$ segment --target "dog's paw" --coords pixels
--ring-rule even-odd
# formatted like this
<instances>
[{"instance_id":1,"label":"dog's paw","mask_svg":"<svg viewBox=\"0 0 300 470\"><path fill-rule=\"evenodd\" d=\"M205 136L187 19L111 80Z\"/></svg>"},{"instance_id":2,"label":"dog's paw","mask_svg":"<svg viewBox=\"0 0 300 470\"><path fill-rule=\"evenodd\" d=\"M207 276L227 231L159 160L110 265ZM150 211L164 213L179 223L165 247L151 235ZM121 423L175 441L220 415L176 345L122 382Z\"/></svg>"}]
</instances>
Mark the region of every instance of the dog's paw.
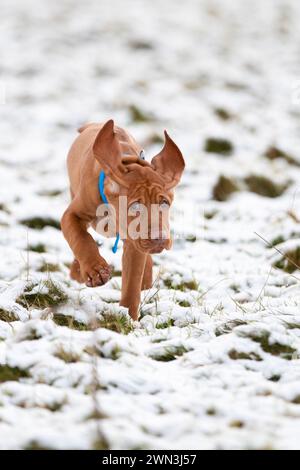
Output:
<instances>
[{"instance_id":1,"label":"dog's paw","mask_svg":"<svg viewBox=\"0 0 300 470\"><path fill-rule=\"evenodd\" d=\"M75 258L70 267L70 278L80 283L83 283L84 281L84 280L81 275L80 266L80 265L78 261Z\"/></svg>"},{"instance_id":2,"label":"dog's paw","mask_svg":"<svg viewBox=\"0 0 300 470\"><path fill-rule=\"evenodd\" d=\"M81 273L83 277L85 284L89 287L94 287L101 286L108 282L111 277L112 273L112 267L108 265L104 259L100 258L93 262L86 264L81 265Z\"/></svg>"}]
</instances>

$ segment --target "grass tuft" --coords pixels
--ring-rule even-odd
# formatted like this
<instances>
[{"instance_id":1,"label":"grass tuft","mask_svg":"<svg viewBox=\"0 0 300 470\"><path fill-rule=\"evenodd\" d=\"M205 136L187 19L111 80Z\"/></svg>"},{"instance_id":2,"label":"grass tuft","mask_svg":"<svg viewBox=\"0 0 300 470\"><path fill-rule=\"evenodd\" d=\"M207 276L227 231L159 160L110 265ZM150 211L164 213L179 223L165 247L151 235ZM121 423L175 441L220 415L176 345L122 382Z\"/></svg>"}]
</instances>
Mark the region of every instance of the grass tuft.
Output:
<instances>
[{"instance_id":1,"label":"grass tuft","mask_svg":"<svg viewBox=\"0 0 300 470\"><path fill-rule=\"evenodd\" d=\"M300 395L299 395L295 397L292 401L293 405L294 404L300 405Z\"/></svg>"},{"instance_id":2,"label":"grass tuft","mask_svg":"<svg viewBox=\"0 0 300 470\"><path fill-rule=\"evenodd\" d=\"M182 301L178 301L178 305L182 307L191 307L191 305L189 301L187 300L180 300Z\"/></svg>"},{"instance_id":3,"label":"grass tuft","mask_svg":"<svg viewBox=\"0 0 300 470\"><path fill-rule=\"evenodd\" d=\"M31 440L24 448L24 450L53 450L52 448L44 446L41 444L36 440Z\"/></svg>"},{"instance_id":4,"label":"grass tuft","mask_svg":"<svg viewBox=\"0 0 300 470\"><path fill-rule=\"evenodd\" d=\"M31 307L36 308L43 309L52 306L57 306L67 302L67 296L60 287L51 280L47 280L40 283L40 289L33 293L32 292L36 285L32 284L27 287L24 292L20 295L16 301L21 305L27 309Z\"/></svg>"},{"instance_id":5,"label":"grass tuft","mask_svg":"<svg viewBox=\"0 0 300 470\"><path fill-rule=\"evenodd\" d=\"M62 326L68 327L71 329L73 329L81 331L86 331L90 329L88 325L82 322L80 322L76 320L71 316L58 313L54 313L53 320L57 325Z\"/></svg>"},{"instance_id":6,"label":"grass tuft","mask_svg":"<svg viewBox=\"0 0 300 470\"><path fill-rule=\"evenodd\" d=\"M126 335L133 331L133 326L130 319L124 315L117 315L110 313L106 313L102 314L102 318L98 318L93 324L88 324L75 320L72 316L63 314L55 313L53 317L53 320L57 325L69 327L69 328L81 331L87 331L92 329L103 328L122 334Z\"/></svg>"},{"instance_id":7,"label":"grass tuft","mask_svg":"<svg viewBox=\"0 0 300 470\"><path fill-rule=\"evenodd\" d=\"M48 250L46 250L46 246L42 243L39 243L35 245L29 245L28 247L28 251L31 251L39 253L44 253Z\"/></svg>"},{"instance_id":8,"label":"grass tuft","mask_svg":"<svg viewBox=\"0 0 300 470\"><path fill-rule=\"evenodd\" d=\"M219 108L215 108L214 111L215 113L221 120L226 121L230 120L232 118L232 114L224 108L218 107Z\"/></svg>"},{"instance_id":9,"label":"grass tuft","mask_svg":"<svg viewBox=\"0 0 300 470\"><path fill-rule=\"evenodd\" d=\"M235 428L242 428L246 425L245 424L243 421L239 420L234 420L229 423L229 425L230 427Z\"/></svg>"},{"instance_id":10,"label":"grass tuft","mask_svg":"<svg viewBox=\"0 0 300 470\"><path fill-rule=\"evenodd\" d=\"M187 235L185 239L187 242L191 242L192 243L196 242L197 238L195 235L189 234L191 235Z\"/></svg>"},{"instance_id":11,"label":"grass tuft","mask_svg":"<svg viewBox=\"0 0 300 470\"><path fill-rule=\"evenodd\" d=\"M140 123L152 121L152 117L137 106L133 104L129 107L129 111L130 115L132 121L136 123Z\"/></svg>"},{"instance_id":12,"label":"grass tuft","mask_svg":"<svg viewBox=\"0 0 300 470\"><path fill-rule=\"evenodd\" d=\"M288 273L293 273L295 270L300 269L300 246L292 250L287 251L284 255L283 257L282 257L273 264L273 266L284 271Z\"/></svg>"},{"instance_id":13,"label":"grass tuft","mask_svg":"<svg viewBox=\"0 0 300 470\"><path fill-rule=\"evenodd\" d=\"M108 443L104 437L103 436L97 439L97 440L93 442L92 447L93 450L109 450L110 448Z\"/></svg>"},{"instance_id":14,"label":"grass tuft","mask_svg":"<svg viewBox=\"0 0 300 470\"><path fill-rule=\"evenodd\" d=\"M224 156L228 156L232 154L233 150L233 145L229 140L220 138L207 138L205 142L205 144L204 148L206 152L220 154Z\"/></svg>"},{"instance_id":15,"label":"grass tuft","mask_svg":"<svg viewBox=\"0 0 300 470\"><path fill-rule=\"evenodd\" d=\"M0 383L6 382L9 381L17 381L21 378L26 378L30 377L29 371L21 369L17 367L11 367L7 365L0 365Z\"/></svg>"},{"instance_id":16,"label":"grass tuft","mask_svg":"<svg viewBox=\"0 0 300 470\"><path fill-rule=\"evenodd\" d=\"M4 203L0 203L0 211L4 212L8 214L10 214L10 212Z\"/></svg>"},{"instance_id":17,"label":"grass tuft","mask_svg":"<svg viewBox=\"0 0 300 470\"><path fill-rule=\"evenodd\" d=\"M212 190L213 199L222 202L226 201L233 193L239 191L239 188L237 184L234 179L226 177L227 176L221 175L220 175L218 180Z\"/></svg>"},{"instance_id":18,"label":"grass tuft","mask_svg":"<svg viewBox=\"0 0 300 470\"><path fill-rule=\"evenodd\" d=\"M156 329L164 329L174 326L174 320L171 318L167 319L166 321L158 323L157 325L156 323Z\"/></svg>"},{"instance_id":19,"label":"grass tuft","mask_svg":"<svg viewBox=\"0 0 300 470\"><path fill-rule=\"evenodd\" d=\"M296 351L295 349L288 345L285 345L278 342L270 343L270 333L266 331L261 332L253 332L246 334L240 332L238 333L244 337L247 337L251 339L255 342L259 343L263 351L272 355L281 357L287 360L292 360L293 356Z\"/></svg>"},{"instance_id":20,"label":"grass tuft","mask_svg":"<svg viewBox=\"0 0 300 470\"><path fill-rule=\"evenodd\" d=\"M75 363L79 361L80 359L80 355L72 351L66 350L62 345L55 351L54 356L60 359L66 363Z\"/></svg>"},{"instance_id":21,"label":"grass tuft","mask_svg":"<svg viewBox=\"0 0 300 470\"><path fill-rule=\"evenodd\" d=\"M236 319L237 320L232 320L224 323L216 328L215 332L216 336L220 336L224 334L228 334L232 332L235 327L248 324L248 323L242 320Z\"/></svg>"},{"instance_id":22,"label":"grass tuft","mask_svg":"<svg viewBox=\"0 0 300 470\"><path fill-rule=\"evenodd\" d=\"M60 268L58 264L49 263L45 262L43 262L43 264L39 267L38 271L41 272L55 272L60 271Z\"/></svg>"},{"instance_id":23,"label":"grass tuft","mask_svg":"<svg viewBox=\"0 0 300 470\"><path fill-rule=\"evenodd\" d=\"M279 382L281 378L281 376L277 374L275 374L268 378L268 380L269 380L276 383L277 382Z\"/></svg>"},{"instance_id":24,"label":"grass tuft","mask_svg":"<svg viewBox=\"0 0 300 470\"><path fill-rule=\"evenodd\" d=\"M233 360L247 360L262 361L262 359L258 354L251 352L250 353L240 352L234 349L232 349L228 352L228 356Z\"/></svg>"},{"instance_id":25,"label":"grass tuft","mask_svg":"<svg viewBox=\"0 0 300 470\"><path fill-rule=\"evenodd\" d=\"M171 346L167 347L162 351L157 351L150 354L151 358L157 361L167 362L172 361L176 359L184 354L189 351L184 345L180 345L176 346Z\"/></svg>"},{"instance_id":26,"label":"grass tuft","mask_svg":"<svg viewBox=\"0 0 300 470\"><path fill-rule=\"evenodd\" d=\"M279 235L273 239L270 244L266 247L271 248L275 246L284 242L285 241L283 236L281 235Z\"/></svg>"},{"instance_id":27,"label":"grass tuft","mask_svg":"<svg viewBox=\"0 0 300 470\"><path fill-rule=\"evenodd\" d=\"M189 281L183 281L178 284L179 283L174 283L174 281L171 277L167 277L163 279L163 280L165 287L169 289L173 289L178 290L184 292L191 290L195 290L198 291L199 289L199 283L194 279L193 279Z\"/></svg>"},{"instance_id":28,"label":"grass tuft","mask_svg":"<svg viewBox=\"0 0 300 470\"><path fill-rule=\"evenodd\" d=\"M288 164L293 165L298 167L300 166L300 162L296 160L296 158L278 148L279 147L271 146L266 151L264 155L267 158L272 161L281 158L279 159L284 159Z\"/></svg>"},{"instance_id":29,"label":"grass tuft","mask_svg":"<svg viewBox=\"0 0 300 470\"><path fill-rule=\"evenodd\" d=\"M17 321L19 320L15 315L14 313L2 308L0 308L0 319L1 321L10 322Z\"/></svg>"},{"instance_id":30,"label":"grass tuft","mask_svg":"<svg viewBox=\"0 0 300 470\"><path fill-rule=\"evenodd\" d=\"M103 314L103 316L101 319L97 320L98 327L106 328L107 329L118 333L127 335L128 334L132 331L133 331L133 326L130 320L127 316L123 315L117 315L110 313L106 314Z\"/></svg>"},{"instance_id":31,"label":"grass tuft","mask_svg":"<svg viewBox=\"0 0 300 470\"><path fill-rule=\"evenodd\" d=\"M287 188L287 184L278 184L274 182L270 179L264 176L252 174L245 178L244 181L248 187L248 189L252 192L265 197L275 198L281 196Z\"/></svg>"},{"instance_id":32,"label":"grass tuft","mask_svg":"<svg viewBox=\"0 0 300 470\"><path fill-rule=\"evenodd\" d=\"M19 222L29 228L37 230L41 230L46 227L49 226L59 230L61 230L60 222L50 217L35 217L23 219Z\"/></svg>"}]
</instances>

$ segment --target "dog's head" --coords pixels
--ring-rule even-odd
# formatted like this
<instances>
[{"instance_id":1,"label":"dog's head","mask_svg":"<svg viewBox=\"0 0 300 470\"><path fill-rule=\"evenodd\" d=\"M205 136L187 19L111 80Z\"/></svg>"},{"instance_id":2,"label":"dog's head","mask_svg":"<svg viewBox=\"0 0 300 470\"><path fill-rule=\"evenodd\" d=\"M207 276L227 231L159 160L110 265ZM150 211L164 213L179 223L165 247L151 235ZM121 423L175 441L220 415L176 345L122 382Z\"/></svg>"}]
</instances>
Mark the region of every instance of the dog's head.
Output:
<instances>
[{"instance_id":1,"label":"dog's head","mask_svg":"<svg viewBox=\"0 0 300 470\"><path fill-rule=\"evenodd\" d=\"M165 249L170 249L172 243L170 235L169 216L170 207L173 201L173 190L179 182L185 166L183 157L179 149L165 131L165 144L160 153L154 157L150 164L140 158L141 149L136 142L121 129L114 127L114 122L110 119L98 133L94 142L93 149L94 156L98 161L106 174L105 187L105 193L109 203L114 207L117 219L117 226L120 227L121 238L129 238L139 251L150 253L158 253Z\"/></svg>"}]
</instances>

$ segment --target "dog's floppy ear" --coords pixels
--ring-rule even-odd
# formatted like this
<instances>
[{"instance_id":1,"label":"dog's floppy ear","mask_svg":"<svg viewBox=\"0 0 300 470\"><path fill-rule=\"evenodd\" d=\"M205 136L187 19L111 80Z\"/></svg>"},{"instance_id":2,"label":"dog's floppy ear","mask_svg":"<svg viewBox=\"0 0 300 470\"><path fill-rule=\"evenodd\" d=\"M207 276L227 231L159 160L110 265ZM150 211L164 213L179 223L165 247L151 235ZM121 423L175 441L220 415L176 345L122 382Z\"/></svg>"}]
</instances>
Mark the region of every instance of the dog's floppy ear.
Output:
<instances>
[{"instance_id":1,"label":"dog's floppy ear","mask_svg":"<svg viewBox=\"0 0 300 470\"><path fill-rule=\"evenodd\" d=\"M111 119L105 123L98 133L94 142L93 147L93 152L96 159L98 160L106 174L118 183L124 186L127 186L124 177L126 173L126 169L122 163L121 156L121 151L119 143L115 132L114 131L114 121Z\"/></svg>"},{"instance_id":2,"label":"dog's floppy ear","mask_svg":"<svg viewBox=\"0 0 300 470\"><path fill-rule=\"evenodd\" d=\"M153 157L151 164L154 168L157 171L164 177L166 181L165 185L167 189L170 189L178 184L185 167L184 159L181 152L177 146L174 142L169 136L166 130L164 131L165 137L165 143L163 148L160 153Z\"/></svg>"}]
</instances>

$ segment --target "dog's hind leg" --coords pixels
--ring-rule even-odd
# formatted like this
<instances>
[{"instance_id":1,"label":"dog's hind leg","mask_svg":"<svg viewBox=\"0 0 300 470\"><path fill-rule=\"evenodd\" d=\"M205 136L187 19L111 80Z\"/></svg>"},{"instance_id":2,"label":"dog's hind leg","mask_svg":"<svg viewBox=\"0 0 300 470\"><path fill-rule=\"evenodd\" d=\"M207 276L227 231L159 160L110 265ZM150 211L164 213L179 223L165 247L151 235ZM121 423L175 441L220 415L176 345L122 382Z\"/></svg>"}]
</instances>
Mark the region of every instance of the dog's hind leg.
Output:
<instances>
[{"instance_id":1,"label":"dog's hind leg","mask_svg":"<svg viewBox=\"0 0 300 470\"><path fill-rule=\"evenodd\" d=\"M150 289L152 287L153 283L153 261L151 256L150 254L148 255L147 256L144 271L142 282L142 290Z\"/></svg>"},{"instance_id":2,"label":"dog's hind leg","mask_svg":"<svg viewBox=\"0 0 300 470\"><path fill-rule=\"evenodd\" d=\"M76 259L74 259L70 267L70 278L80 283L84 283L84 280L81 275L80 269L80 265L78 260ZM75 199L74 198L74 194L71 188L70 189L71 200Z\"/></svg>"}]
</instances>

